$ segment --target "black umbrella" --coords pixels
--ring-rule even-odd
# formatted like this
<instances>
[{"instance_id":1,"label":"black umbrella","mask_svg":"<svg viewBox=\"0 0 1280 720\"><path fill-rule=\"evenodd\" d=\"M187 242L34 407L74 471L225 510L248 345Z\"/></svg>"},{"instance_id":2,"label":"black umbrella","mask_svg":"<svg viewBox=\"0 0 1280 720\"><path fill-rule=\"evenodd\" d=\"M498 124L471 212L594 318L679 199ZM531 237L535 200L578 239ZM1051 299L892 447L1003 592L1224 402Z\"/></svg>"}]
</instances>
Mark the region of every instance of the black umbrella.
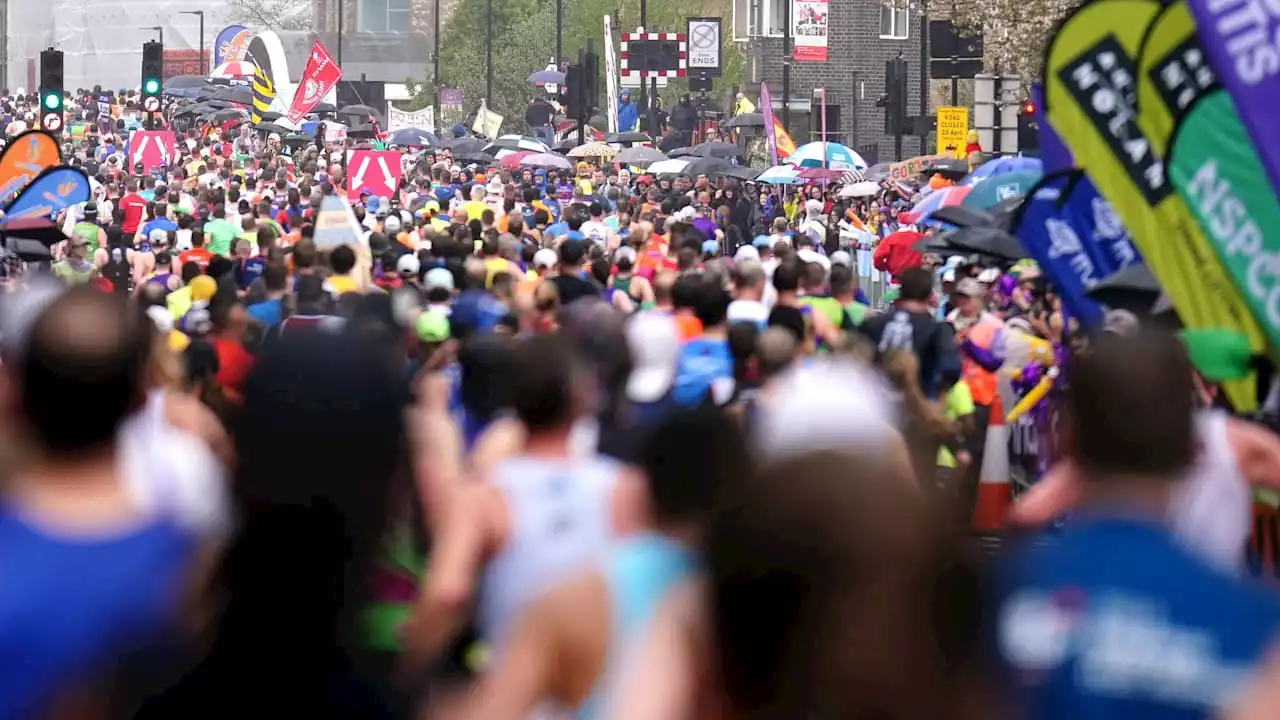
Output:
<instances>
[{"instance_id":1,"label":"black umbrella","mask_svg":"<svg viewBox=\"0 0 1280 720\"><path fill-rule=\"evenodd\" d=\"M752 181L764 171L748 167L742 166L734 166L723 173L724 176L734 178L745 181Z\"/></svg>"},{"instance_id":2,"label":"black umbrella","mask_svg":"<svg viewBox=\"0 0 1280 720\"><path fill-rule=\"evenodd\" d=\"M328 113L333 113L335 110L335 105L322 101L312 108L311 114Z\"/></svg>"},{"instance_id":3,"label":"black umbrella","mask_svg":"<svg viewBox=\"0 0 1280 720\"><path fill-rule=\"evenodd\" d=\"M890 163L877 163L863 172L864 181L881 182L889 178L890 174Z\"/></svg>"},{"instance_id":4,"label":"black umbrella","mask_svg":"<svg viewBox=\"0 0 1280 720\"><path fill-rule=\"evenodd\" d=\"M641 142L651 142L651 139L646 133L631 131L630 132L614 133L609 133L604 136L604 142L609 143L617 143L621 144Z\"/></svg>"},{"instance_id":5,"label":"black umbrella","mask_svg":"<svg viewBox=\"0 0 1280 720\"><path fill-rule=\"evenodd\" d=\"M196 88L210 85L211 81L208 77L193 75L179 75L168 78L164 82L165 88Z\"/></svg>"},{"instance_id":6,"label":"black umbrella","mask_svg":"<svg viewBox=\"0 0 1280 720\"><path fill-rule=\"evenodd\" d=\"M284 117L283 113L272 111L264 111L260 113L260 115L263 121L274 121Z\"/></svg>"},{"instance_id":7,"label":"black umbrella","mask_svg":"<svg viewBox=\"0 0 1280 720\"><path fill-rule=\"evenodd\" d=\"M687 147L680 147L669 150L664 150L665 154L672 159L686 157L699 157L695 148Z\"/></svg>"},{"instance_id":8,"label":"black umbrella","mask_svg":"<svg viewBox=\"0 0 1280 720\"><path fill-rule=\"evenodd\" d=\"M388 138L388 143L392 145L411 147L439 147L440 139L432 133L424 129L413 127L399 129L391 133Z\"/></svg>"},{"instance_id":9,"label":"black umbrella","mask_svg":"<svg viewBox=\"0 0 1280 720\"><path fill-rule=\"evenodd\" d=\"M208 96L212 99L220 100L247 105L252 102L253 95L251 89L247 87L221 87Z\"/></svg>"},{"instance_id":10,"label":"black umbrella","mask_svg":"<svg viewBox=\"0 0 1280 720\"><path fill-rule=\"evenodd\" d=\"M977 210L957 205L940 208L931 214L930 218L957 228L986 226L990 227L995 225L996 218L986 211Z\"/></svg>"},{"instance_id":11,"label":"black umbrella","mask_svg":"<svg viewBox=\"0 0 1280 720\"><path fill-rule=\"evenodd\" d=\"M202 117L207 118L209 122L216 123L220 123L242 121L247 118L247 112L241 109L222 109Z\"/></svg>"},{"instance_id":12,"label":"black umbrella","mask_svg":"<svg viewBox=\"0 0 1280 720\"><path fill-rule=\"evenodd\" d=\"M556 142L552 149L554 152L565 155L572 149L578 146L576 139L571 138Z\"/></svg>"},{"instance_id":13,"label":"black umbrella","mask_svg":"<svg viewBox=\"0 0 1280 720\"><path fill-rule=\"evenodd\" d=\"M728 128L753 127L765 127L765 122L762 113L745 113L733 117L723 125Z\"/></svg>"},{"instance_id":14,"label":"black umbrella","mask_svg":"<svg viewBox=\"0 0 1280 720\"><path fill-rule=\"evenodd\" d=\"M683 140L680 133L670 133L658 141L658 148L670 157L672 152L676 151L682 147Z\"/></svg>"},{"instance_id":15,"label":"black umbrella","mask_svg":"<svg viewBox=\"0 0 1280 720\"><path fill-rule=\"evenodd\" d=\"M255 129L269 133L275 133L281 135L282 137L293 132L291 128L285 127L272 122L261 122L253 126Z\"/></svg>"},{"instance_id":16,"label":"black umbrella","mask_svg":"<svg viewBox=\"0 0 1280 720\"><path fill-rule=\"evenodd\" d=\"M970 173L968 162L963 159L944 159L926 165L924 172L927 175L937 174L949 179L955 180L959 180Z\"/></svg>"},{"instance_id":17,"label":"black umbrella","mask_svg":"<svg viewBox=\"0 0 1280 720\"><path fill-rule=\"evenodd\" d=\"M481 139L469 137L447 139L442 142L442 146L448 148L455 154L471 153L481 151L488 143Z\"/></svg>"},{"instance_id":18,"label":"black umbrella","mask_svg":"<svg viewBox=\"0 0 1280 720\"><path fill-rule=\"evenodd\" d=\"M1086 295L1097 302L1115 308L1132 309L1137 308L1144 313L1155 303L1162 291L1160 284L1145 264L1139 263L1124 268L1102 279L1086 291Z\"/></svg>"},{"instance_id":19,"label":"black umbrella","mask_svg":"<svg viewBox=\"0 0 1280 720\"><path fill-rule=\"evenodd\" d=\"M495 162L495 158L485 153L477 151L469 151L471 152L455 153L454 157L458 162L466 164L474 163L475 164L485 165Z\"/></svg>"},{"instance_id":20,"label":"black umbrella","mask_svg":"<svg viewBox=\"0 0 1280 720\"><path fill-rule=\"evenodd\" d=\"M382 115L379 111L370 106L358 104L356 105L350 105L339 108L336 114L343 117L356 117L365 122L371 117L380 125L385 125Z\"/></svg>"},{"instance_id":21,"label":"black umbrella","mask_svg":"<svg viewBox=\"0 0 1280 720\"><path fill-rule=\"evenodd\" d=\"M694 147L695 154L701 157L729 159L744 157L744 150L735 144L731 143L716 141L709 141Z\"/></svg>"},{"instance_id":22,"label":"black umbrella","mask_svg":"<svg viewBox=\"0 0 1280 720\"><path fill-rule=\"evenodd\" d=\"M734 166L724 159L713 157L701 157L693 160L687 165L681 173L682 175L691 176L705 175L709 176L716 175L722 175L732 170Z\"/></svg>"},{"instance_id":23,"label":"black umbrella","mask_svg":"<svg viewBox=\"0 0 1280 720\"><path fill-rule=\"evenodd\" d=\"M527 81L539 85L548 85L546 84L560 85L564 84L566 78L565 73L554 70L543 70L532 73Z\"/></svg>"},{"instance_id":24,"label":"black umbrella","mask_svg":"<svg viewBox=\"0 0 1280 720\"><path fill-rule=\"evenodd\" d=\"M993 227L968 227L940 234L940 238L949 246L970 252L1016 262L1027 254L1015 236Z\"/></svg>"},{"instance_id":25,"label":"black umbrella","mask_svg":"<svg viewBox=\"0 0 1280 720\"><path fill-rule=\"evenodd\" d=\"M1013 222L1019 210L1026 198L1021 196L1008 198L1000 201L988 211L994 219L994 226L1004 230L1012 232L1013 228Z\"/></svg>"}]
</instances>

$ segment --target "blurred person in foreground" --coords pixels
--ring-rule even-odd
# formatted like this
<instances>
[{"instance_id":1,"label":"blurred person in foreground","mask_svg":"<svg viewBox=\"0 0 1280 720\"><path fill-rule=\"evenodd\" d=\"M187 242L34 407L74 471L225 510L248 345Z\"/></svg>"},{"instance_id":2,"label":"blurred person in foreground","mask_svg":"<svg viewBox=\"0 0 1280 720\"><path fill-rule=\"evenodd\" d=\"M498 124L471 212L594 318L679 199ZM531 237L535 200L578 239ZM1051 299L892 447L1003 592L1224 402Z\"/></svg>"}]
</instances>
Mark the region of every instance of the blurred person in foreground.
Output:
<instances>
[{"instance_id":1,"label":"blurred person in foreground","mask_svg":"<svg viewBox=\"0 0 1280 720\"><path fill-rule=\"evenodd\" d=\"M656 610L671 588L693 573L713 501L722 486L746 474L746 446L738 427L715 409L703 408L691 411L677 411L657 424L639 452L648 483L649 529L624 539L607 552L602 564L564 582L528 606L513 627L506 652L473 692L472 707L465 718L522 718L540 700L550 700L561 706L578 707L578 718L605 718L631 649L638 644Z\"/></svg>"},{"instance_id":2,"label":"blurred person in foreground","mask_svg":"<svg viewBox=\"0 0 1280 720\"><path fill-rule=\"evenodd\" d=\"M346 718L401 717L408 709L402 698L388 690L389 658L364 650L357 619L371 598L379 546L392 528L391 511L413 505L413 489L409 479L409 450L403 423L403 392L380 347L350 333L299 333L268 349L245 383L245 408L234 432L238 463L234 485L240 522L219 573L224 604L206 653L194 669L145 704L138 718L315 717Z\"/></svg>"},{"instance_id":3,"label":"blurred person in foreground","mask_svg":"<svg viewBox=\"0 0 1280 720\"><path fill-rule=\"evenodd\" d=\"M0 666L0 717L38 717L83 711L102 713L113 685L109 679L121 658L180 631L185 601L195 585L199 539L166 512L140 505L131 475L148 470L125 462L118 433L145 393L144 371L150 338L140 313L129 311L122 297L80 286L29 308L25 322L6 322L4 363L9 421L30 457L5 484L0 504Z\"/></svg>"},{"instance_id":4,"label":"blurred person in foreground","mask_svg":"<svg viewBox=\"0 0 1280 720\"><path fill-rule=\"evenodd\" d=\"M597 454L574 455L569 440L575 425L595 408L596 379L576 356L566 336L544 334L515 342L510 401L522 430L515 452L489 462L472 460L483 483L470 484L453 498L443 527L438 528L420 601L406 629L404 671L412 679L437 658L467 619L472 599L480 598L475 617L483 641L496 658L502 656L519 613L543 591L599 560L610 540L637 527L639 514L636 473L615 461Z\"/></svg>"},{"instance_id":5,"label":"blurred person in foreground","mask_svg":"<svg viewBox=\"0 0 1280 720\"><path fill-rule=\"evenodd\" d=\"M1280 625L1280 600L1268 589L1251 586L1211 565L1180 542L1165 520L1198 451L1191 365L1175 338L1163 333L1135 337L1099 336L1071 365L1065 406L1070 425L1065 440L1080 479L1079 509L1049 545L1013 551L1003 562L995 639L1020 700L1018 709L1029 718L1206 718L1239 709L1254 680L1273 693L1280 678L1280 656L1274 641ZM1254 672L1265 661L1260 677Z\"/></svg>"}]
</instances>

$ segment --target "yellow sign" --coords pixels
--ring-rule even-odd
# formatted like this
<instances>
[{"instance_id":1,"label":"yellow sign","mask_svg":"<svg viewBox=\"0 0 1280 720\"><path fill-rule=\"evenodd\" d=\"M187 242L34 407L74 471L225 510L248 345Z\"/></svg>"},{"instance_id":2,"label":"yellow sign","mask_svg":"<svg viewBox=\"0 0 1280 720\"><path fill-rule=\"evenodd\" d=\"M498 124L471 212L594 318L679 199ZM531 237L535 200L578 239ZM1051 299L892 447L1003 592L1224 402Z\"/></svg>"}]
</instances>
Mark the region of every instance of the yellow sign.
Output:
<instances>
[{"instance_id":1,"label":"yellow sign","mask_svg":"<svg viewBox=\"0 0 1280 720\"><path fill-rule=\"evenodd\" d=\"M955 158L963 158L967 155L965 151L968 126L968 109L964 107L938 107L936 114L936 153L940 155L947 154Z\"/></svg>"}]
</instances>

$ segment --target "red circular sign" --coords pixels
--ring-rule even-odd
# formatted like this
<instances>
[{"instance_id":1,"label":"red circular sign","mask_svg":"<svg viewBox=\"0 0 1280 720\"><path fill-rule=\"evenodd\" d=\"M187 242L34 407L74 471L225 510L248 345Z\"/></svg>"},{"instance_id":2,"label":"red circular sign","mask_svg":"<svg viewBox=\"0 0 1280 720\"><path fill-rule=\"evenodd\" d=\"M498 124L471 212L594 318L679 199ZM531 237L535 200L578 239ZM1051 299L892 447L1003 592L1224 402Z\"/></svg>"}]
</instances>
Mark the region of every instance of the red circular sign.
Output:
<instances>
[{"instance_id":1,"label":"red circular sign","mask_svg":"<svg viewBox=\"0 0 1280 720\"><path fill-rule=\"evenodd\" d=\"M61 113L48 113L43 116L41 124L42 129L49 131L58 131L62 129L63 119Z\"/></svg>"},{"instance_id":2,"label":"red circular sign","mask_svg":"<svg viewBox=\"0 0 1280 720\"><path fill-rule=\"evenodd\" d=\"M160 100L156 97L148 97L144 99L144 110L151 112L155 112L159 110L160 106Z\"/></svg>"}]
</instances>

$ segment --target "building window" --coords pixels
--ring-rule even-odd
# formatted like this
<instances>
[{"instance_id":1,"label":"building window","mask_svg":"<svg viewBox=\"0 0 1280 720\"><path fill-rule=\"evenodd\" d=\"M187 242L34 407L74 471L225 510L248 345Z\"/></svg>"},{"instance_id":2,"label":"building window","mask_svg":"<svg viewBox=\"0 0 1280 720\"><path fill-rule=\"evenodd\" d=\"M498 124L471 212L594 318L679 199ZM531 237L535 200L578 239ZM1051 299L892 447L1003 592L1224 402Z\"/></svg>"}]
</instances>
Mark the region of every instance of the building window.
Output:
<instances>
[{"instance_id":1,"label":"building window","mask_svg":"<svg viewBox=\"0 0 1280 720\"><path fill-rule=\"evenodd\" d=\"M358 31L374 33L410 33L410 21L411 15L410 0L359 0L359 12Z\"/></svg>"},{"instance_id":2,"label":"building window","mask_svg":"<svg viewBox=\"0 0 1280 720\"><path fill-rule=\"evenodd\" d=\"M887 39L907 39L909 35L909 10L907 4L901 0L888 0L880 7L880 37Z\"/></svg>"},{"instance_id":3,"label":"building window","mask_svg":"<svg viewBox=\"0 0 1280 720\"><path fill-rule=\"evenodd\" d=\"M749 8L749 21L747 30L749 37L782 37L785 29L786 11L786 3L793 0L746 0Z\"/></svg>"}]
</instances>

